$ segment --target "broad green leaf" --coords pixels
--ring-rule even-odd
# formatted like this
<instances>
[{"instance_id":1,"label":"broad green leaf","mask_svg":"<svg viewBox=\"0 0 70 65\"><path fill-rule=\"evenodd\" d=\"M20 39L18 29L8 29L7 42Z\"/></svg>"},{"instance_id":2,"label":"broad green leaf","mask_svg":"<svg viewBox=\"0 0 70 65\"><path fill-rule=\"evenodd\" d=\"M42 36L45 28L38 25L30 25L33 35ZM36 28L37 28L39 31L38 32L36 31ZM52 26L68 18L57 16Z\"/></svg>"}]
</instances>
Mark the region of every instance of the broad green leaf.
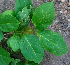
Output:
<instances>
[{"instance_id":1,"label":"broad green leaf","mask_svg":"<svg viewBox=\"0 0 70 65\"><path fill-rule=\"evenodd\" d=\"M5 16L6 15L10 15L15 16L15 11L9 10L6 11L1 14L0 13L0 18Z\"/></svg>"},{"instance_id":2,"label":"broad green leaf","mask_svg":"<svg viewBox=\"0 0 70 65\"><path fill-rule=\"evenodd\" d=\"M4 49L1 47L0 48L0 65L7 65L14 59L12 58L11 58L9 53Z\"/></svg>"},{"instance_id":3,"label":"broad green leaf","mask_svg":"<svg viewBox=\"0 0 70 65\"><path fill-rule=\"evenodd\" d=\"M44 54L44 50L39 43L39 39L34 35L32 34L28 35L30 34L24 34L21 39L21 45L20 46L21 52L26 59L30 61L34 61L36 63L40 63L42 61Z\"/></svg>"},{"instance_id":4,"label":"broad green leaf","mask_svg":"<svg viewBox=\"0 0 70 65\"><path fill-rule=\"evenodd\" d=\"M32 61L29 61L25 64L28 65L41 65L39 64L38 64Z\"/></svg>"},{"instance_id":5,"label":"broad green leaf","mask_svg":"<svg viewBox=\"0 0 70 65\"><path fill-rule=\"evenodd\" d=\"M1 43L1 39L2 41L4 37L2 32L0 30L0 41Z\"/></svg>"},{"instance_id":6,"label":"broad green leaf","mask_svg":"<svg viewBox=\"0 0 70 65\"><path fill-rule=\"evenodd\" d=\"M67 53L68 52L68 48L64 40L63 39L63 38L59 33L51 31L52 30L46 30L42 31L37 31L37 36L39 37L39 41L42 47L45 47L43 48L51 53L54 53L54 55L59 56Z\"/></svg>"},{"instance_id":7,"label":"broad green leaf","mask_svg":"<svg viewBox=\"0 0 70 65\"><path fill-rule=\"evenodd\" d=\"M32 0L16 0L15 7L15 11L16 15L20 10L21 12L23 8L26 7L29 9L30 9L30 5L34 6L33 5L31 1Z\"/></svg>"},{"instance_id":8,"label":"broad green leaf","mask_svg":"<svg viewBox=\"0 0 70 65\"><path fill-rule=\"evenodd\" d=\"M35 29L42 30L46 29L52 24L55 17L55 10L54 6L53 1L52 2L48 2L41 5L37 8L33 14L32 20L32 24L33 22L35 26Z\"/></svg>"},{"instance_id":9,"label":"broad green leaf","mask_svg":"<svg viewBox=\"0 0 70 65\"><path fill-rule=\"evenodd\" d=\"M19 24L20 23L14 16L8 15L3 16L5 17L0 18L0 31L7 32L11 32L16 30L17 28L18 30Z\"/></svg>"},{"instance_id":10,"label":"broad green leaf","mask_svg":"<svg viewBox=\"0 0 70 65\"><path fill-rule=\"evenodd\" d=\"M9 47L11 47L14 52L18 51L20 47L21 40L19 36L17 35L13 35L12 37L8 39L7 43Z\"/></svg>"},{"instance_id":11,"label":"broad green leaf","mask_svg":"<svg viewBox=\"0 0 70 65\"><path fill-rule=\"evenodd\" d=\"M17 15L18 16L16 16L19 21L21 22L20 25L19 30L22 29L23 29L28 26L28 25L30 22L30 16L29 18L30 13L30 9L27 9L26 7L22 9L22 13L20 10Z\"/></svg>"}]
</instances>

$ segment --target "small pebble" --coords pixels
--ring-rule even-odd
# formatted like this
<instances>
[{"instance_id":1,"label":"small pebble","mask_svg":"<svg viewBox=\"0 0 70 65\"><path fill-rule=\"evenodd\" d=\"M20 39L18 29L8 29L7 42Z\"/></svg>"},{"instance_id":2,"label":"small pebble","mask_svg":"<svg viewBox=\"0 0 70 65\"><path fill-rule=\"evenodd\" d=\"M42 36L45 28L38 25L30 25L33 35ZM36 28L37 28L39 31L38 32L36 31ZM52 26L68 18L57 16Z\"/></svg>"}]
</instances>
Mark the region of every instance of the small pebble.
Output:
<instances>
[{"instance_id":1,"label":"small pebble","mask_svg":"<svg viewBox=\"0 0 70 65\"><path fill-rule=\"evenodd\" d=\"M67 0L61 0L61 2L65 2Z\"/></svg>"}]
</instances>

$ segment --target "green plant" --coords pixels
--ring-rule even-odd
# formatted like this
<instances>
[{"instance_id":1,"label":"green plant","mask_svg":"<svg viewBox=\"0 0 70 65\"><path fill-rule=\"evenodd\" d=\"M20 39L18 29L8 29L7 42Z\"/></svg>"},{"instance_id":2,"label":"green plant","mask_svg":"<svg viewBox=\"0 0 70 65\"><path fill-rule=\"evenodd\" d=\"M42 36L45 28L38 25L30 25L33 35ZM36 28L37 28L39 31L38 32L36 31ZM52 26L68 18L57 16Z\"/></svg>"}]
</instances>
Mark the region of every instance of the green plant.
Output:
<instances>
[{"instance_id":1,"label":"green plant","mask_svg":"<svg viewBox=\"0 0 70 65\"><path fill-rule=\"evenodd\" d=\"M7 32L11 32L9 33L14 35L8 39L7 43L8 47L9 47L13 50L11 51L17 52L21 51L21 52L23 55L28 61L27 60L26 65L40 65L41 60L42 61L44 54L44 50L46 50L50 52L50 53L54 53L54 55L59 56L60 56L67 53L68 52L68 48L64 40L63 39L63 38L59 33L51 31L52 30L44 30L46 29L52 24L55 17L55 10L54 5L52 0L52 2L48 2L41 5L35 10L35 9L32 4L31 1L32 0L16 0L15 7L15 11L9 10L6 11L1 14L0 15L0 31ZM5 50L0 47L0 65L8 65L10 62L10 65L25 65L23 62L18 59L14 59L10 58L9 53ZM33 22L35 26L36 27L32 30L30 26L27 25L29 24L31 20L32 18L32 24ZM0 43L3 38L4 37L2 32L0 32ZM34 34L33 36L33 32L37 33L37 36L40 38L38 39ZM39 31L34 31L34 29L36 29Z\"/></svg>"}]
</instances>

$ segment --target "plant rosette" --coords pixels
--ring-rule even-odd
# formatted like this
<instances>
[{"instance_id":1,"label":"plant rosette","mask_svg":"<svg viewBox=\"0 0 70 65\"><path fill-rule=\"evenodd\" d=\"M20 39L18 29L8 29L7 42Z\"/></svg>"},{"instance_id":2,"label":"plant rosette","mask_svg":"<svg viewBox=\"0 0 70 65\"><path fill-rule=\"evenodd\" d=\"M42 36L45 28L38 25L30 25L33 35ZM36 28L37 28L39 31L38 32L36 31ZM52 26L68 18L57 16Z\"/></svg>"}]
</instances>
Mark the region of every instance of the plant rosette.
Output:
<instances>
[{"instance_id":1,"label":"plant rosette","mask_svg":"<svg viewBox=\"0 0 70 65\"><path fill-rule=\"evenodd\" d=\"M0 15L0 43L2 39L3 40L4 37L2 32L8 32L14 35L8 39L7 44L9 48L11 48L12 51L16 53L17 51L17 53L21 51L22 55L27 59L26 64L22 61L18 59L11 58L9 52L8 52L1 47L0 48L0 65L16 65L14 64L19 65L40 65L41 60L42 61L44 54L44 50L48 51L52 54L53 53L55 54L53 55L60 56L67 53L68 52L68 48L64 40L64 39L61 34L58 33L50 30L44 30L46 29L52 24L55 17L55 11L56 13L53 2L55 1L44 3L38 7L37 7L36 11L35 8L33 6L32 2L30 1L32 0L16 0L15 7L15 11L9 10L6 11L1 14ZM36 27L32 30L30 26L27 24L29 24L32 19L32 22L35 26ZM34 35L33 32L37 33L37 36ZM36 29L39 31L34 31Z\"/></svg>"}]
</instances>

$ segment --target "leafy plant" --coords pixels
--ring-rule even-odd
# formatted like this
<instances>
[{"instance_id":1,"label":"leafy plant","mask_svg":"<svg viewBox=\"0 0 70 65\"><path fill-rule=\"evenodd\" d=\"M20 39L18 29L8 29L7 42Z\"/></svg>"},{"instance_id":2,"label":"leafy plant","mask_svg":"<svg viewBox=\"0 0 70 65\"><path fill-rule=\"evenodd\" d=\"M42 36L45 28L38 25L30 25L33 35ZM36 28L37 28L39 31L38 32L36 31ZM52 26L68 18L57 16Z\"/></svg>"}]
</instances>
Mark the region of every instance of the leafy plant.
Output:
<instances>
[{"instance_id":1,"label":"leafy plant","mask_svg":"<svg viewBox=\"0 0 70 65\"><path fill-rule=\"evenodd\" d=\"M7 65L14 59L12 58L11 58L9 53L4 49L1 47L0 48L0 65Z\"/></svg>"},{"instance_id":2,"label":"leafy plant","mask_svg":"<svg viewBox=\"0 0 70 65\"><path fill-rule=\"evenodd\" d=\"M20 52L20 50L23 55L27 60L26 64L23 63L23 62L18 59L14 59L13 61L12 57L11 59L9 53L0 47L0 65L8 65L10 62L10 65L16 65L14 64L19 65L40 65L41 60L42 61L44 54L44 50L46 50L50 52L50 53L54 53L55 54L53 55L60 56L67 53L68 52L68 48L64 40L63 39L63 38L59 33L51 31L52 30L44 30L46 29L52 24L55 17L55 11L56 13L53 2L55 1L45 3L41 5L35 10L35 7L34 9L32 2L31 4L31 0L16 0L15 7L15 11L9 10L6 11L1 14L0 15L0 43L3 38L4 37L2 32L9 32L13 34L13 36L8 39L7 43L8 47L10 47L12 50L13 51L16 53L16 52ZM31 27L28 25L30 22L32 18L32 23L34 23L35 27L32 31ZM34 34L33 36L33 32L37 33L37 36L40 38L38 39ZM36 29L39 31L34 31Z\"/></svg>"}]
</instances>

